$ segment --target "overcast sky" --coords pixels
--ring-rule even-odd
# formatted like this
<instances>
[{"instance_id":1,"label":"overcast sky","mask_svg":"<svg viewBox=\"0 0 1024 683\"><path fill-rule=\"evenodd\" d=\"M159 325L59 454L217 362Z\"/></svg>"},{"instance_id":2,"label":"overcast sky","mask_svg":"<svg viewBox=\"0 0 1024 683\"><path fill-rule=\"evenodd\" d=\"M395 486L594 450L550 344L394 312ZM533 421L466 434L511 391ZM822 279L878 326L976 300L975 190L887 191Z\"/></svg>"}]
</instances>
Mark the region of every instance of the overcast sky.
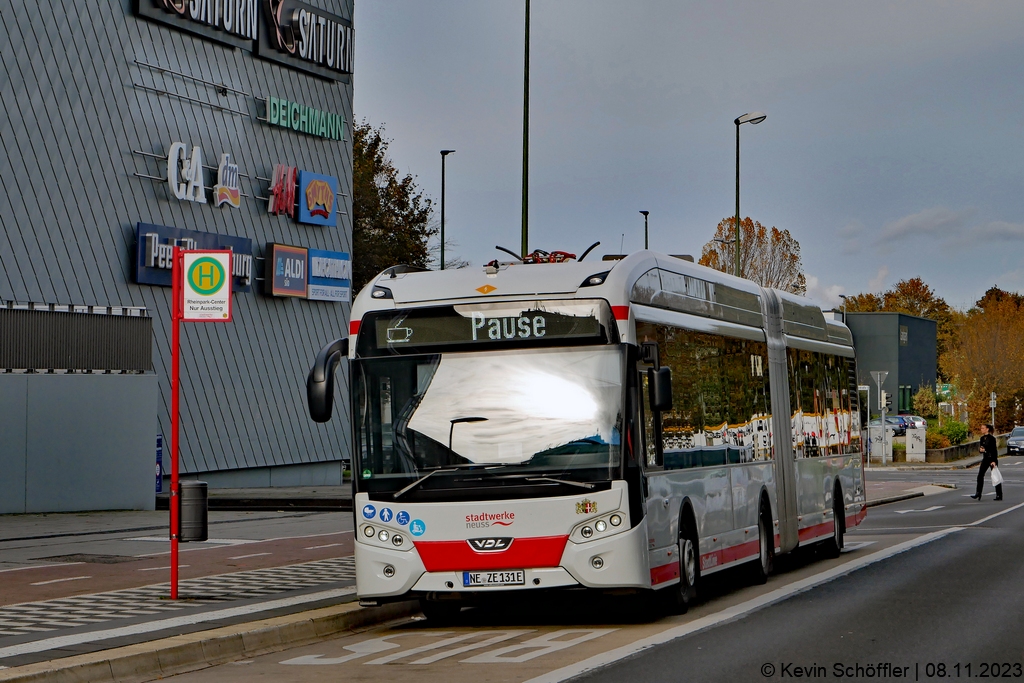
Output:
<instances>
[{"instance_id":1,"label":"overcast sky","mask_svg":"<svg viewBox=\"0 0 1024 683\"><path fill-rule=\"evenodd\" d=\"M599 239L598 254L628 251L643 248L643 209L649 210L652 249L698 255L721 219L734 214L735 116L759 109L769 116L761 125L741 127L741 214L790 232L800 242L810 293L826 304L838 303L838 294L882 290L899 280L920 275L954 306L970 305L991 285L1024 291L1024 1L824 1L533 0L531 11L530 246L579 253ZM450 251L477 266L499 255L495 243L517 250L520 246L524 0L356 0L355 118L386 126L393 161L435 199L440 199L440 148L457 149L447 162L446 233L457 245Z\"/></svg>"}]
</instances>

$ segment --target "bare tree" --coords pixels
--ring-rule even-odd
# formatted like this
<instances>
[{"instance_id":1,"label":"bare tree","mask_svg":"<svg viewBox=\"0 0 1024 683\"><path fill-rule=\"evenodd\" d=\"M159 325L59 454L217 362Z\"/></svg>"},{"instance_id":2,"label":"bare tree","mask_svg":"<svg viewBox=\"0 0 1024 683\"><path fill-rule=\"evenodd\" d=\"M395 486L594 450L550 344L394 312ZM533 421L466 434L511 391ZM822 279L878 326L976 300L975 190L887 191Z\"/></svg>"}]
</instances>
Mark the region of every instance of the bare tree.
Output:
<instances>
[{"instance_id":1,"label":"bare tree","mask_svg":"<svg viewBox=\"0 0 1024 683\"><path fill-rule=\"evenodd\" d=\"M741 238L741 267L743 276L763 286L803 295L806 291L806 280L803 270L799 242L786 230L781 231L774 227L768 228L748 217L741 220L740 226ZM704 245L699 263L723 272L732 272L735 261L735 219L730 217L722 220L718 225L713 239Z\"/></svg>"}]
</instances>

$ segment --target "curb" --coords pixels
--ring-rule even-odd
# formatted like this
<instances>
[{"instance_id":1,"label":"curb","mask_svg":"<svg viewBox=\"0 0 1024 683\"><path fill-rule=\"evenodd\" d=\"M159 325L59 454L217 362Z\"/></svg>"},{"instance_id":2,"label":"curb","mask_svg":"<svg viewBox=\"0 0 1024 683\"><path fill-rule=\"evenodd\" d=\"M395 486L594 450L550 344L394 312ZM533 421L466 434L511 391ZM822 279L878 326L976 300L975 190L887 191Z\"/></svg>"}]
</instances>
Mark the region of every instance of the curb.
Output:
<instances>
[{"instance_id":1,"label":"curb","mask_svg":"<svg viewBox=\"0 0 1024 683\"><path fill-rule=\"evenodd\" d=\"M44 681L106 683L140 683L311 643L343 632L372 626L419 613L419 602L401 602L373 608L361 608L355 602L178 636L81 655L0 670L0 683L40 683Z\"/></svg>"},{"instance_id":2,"label":"curb","mask_svg":"<svg viewBox=\"0 0 1024 683\"><path fill-rule=\"evenodd\" d=\"M870 500L866 503L866 507L872 507L897 502L924 496L924 492L913 492L915 493L910 493L887 497L874 500ZM0 680L4 680L1 677Z\"/></svg>"}]
</instances>

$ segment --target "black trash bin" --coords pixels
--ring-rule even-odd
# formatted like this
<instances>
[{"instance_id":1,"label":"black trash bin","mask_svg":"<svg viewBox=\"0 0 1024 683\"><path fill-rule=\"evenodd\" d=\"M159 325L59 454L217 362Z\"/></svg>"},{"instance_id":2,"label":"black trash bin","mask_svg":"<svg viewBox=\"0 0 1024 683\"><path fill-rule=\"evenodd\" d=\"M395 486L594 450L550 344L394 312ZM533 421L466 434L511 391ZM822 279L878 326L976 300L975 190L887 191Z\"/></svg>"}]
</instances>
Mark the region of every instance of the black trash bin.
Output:
<instances>
[{"instance_id":1,"label":"black trash bin","mask_svg":"<svg viewBox=\"0 0 1024 683\"><path fill-rule=\"evenodd\" d=\"M208 540L208 483L199 481L181 481L179 485L179 511L180 529L179 542L200 542Z\"/></svg>"}]
</instances>

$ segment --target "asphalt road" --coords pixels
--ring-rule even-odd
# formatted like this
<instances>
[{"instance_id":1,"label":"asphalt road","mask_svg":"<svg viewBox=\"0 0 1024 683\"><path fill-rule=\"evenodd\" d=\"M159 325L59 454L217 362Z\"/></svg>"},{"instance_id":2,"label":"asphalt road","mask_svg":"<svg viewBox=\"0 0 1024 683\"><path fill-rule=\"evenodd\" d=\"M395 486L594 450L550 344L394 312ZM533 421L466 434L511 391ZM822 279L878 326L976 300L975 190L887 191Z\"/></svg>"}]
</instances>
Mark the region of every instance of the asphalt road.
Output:
<instances>
[{"instance_id":1,"label":"asphalt road","mask_svg":"<svg viewBox=\"0 0 1024 683\"><path fill-rule=\"evenodd\" d=\"M1003 457L1005 502L994 502L990 485L982 502L969 499L978 471L874 472L869 476L957 486L935 494L872 508L863 526L847 535L847 550L835 561L806 550L778 559L776 572L765 586L752 585L741 571L719 573L705 581L699 603L685 616L666 615L656 604L576 593L517 596L514 600L465 611L457 624L439 626L417 618L175 678L183 682L348 681L549 682L576 679L591 681L747 681L807 678L822 680L936 680L1024 676L1024 460Z\"/></svg>"}]
</instances>

